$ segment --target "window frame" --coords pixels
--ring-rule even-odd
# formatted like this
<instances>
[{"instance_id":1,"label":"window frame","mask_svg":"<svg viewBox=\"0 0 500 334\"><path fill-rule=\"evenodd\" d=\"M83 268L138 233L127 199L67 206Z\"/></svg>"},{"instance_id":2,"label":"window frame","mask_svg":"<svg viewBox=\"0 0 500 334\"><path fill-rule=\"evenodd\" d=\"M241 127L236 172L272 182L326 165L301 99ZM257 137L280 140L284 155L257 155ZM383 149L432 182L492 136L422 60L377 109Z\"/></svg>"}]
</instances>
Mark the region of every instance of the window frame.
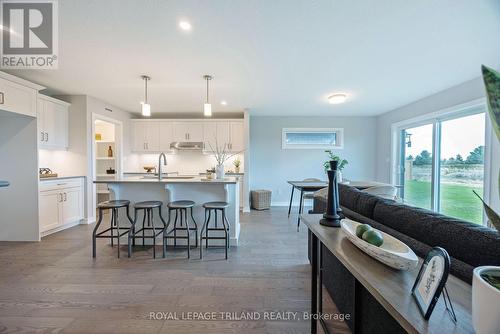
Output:
<instances>
[{"instance_id":1,"label":"window frame","mask_svg":"<svg viewBox=\"0 0 500 334\"><path fill-rule=\"evenodd\" d=\"M344 149L344 128L282 128L282 149ZM289 133L298 133L296 132L311 133L316 133L333 132L336 136L335 141L336 141L335 145L308 144L303 144L299 145L289 144L286 141L286 135Z\"/></svg>"},{"instance_id":2,"label":"window frame","mask_svg":"<svg viewBox=\"0 0 500 334\"><path fill-rule=\"evenodd\" d=\"M433 124L432 152L431 199L431 211L440 212L440 175L441 159L440 155L441 143L441 123L447 121L485 112L485 133L484 144L485 148L483 190L483 198L487 204L490 198L491 172L491 148L492 146L491 125L487 110L486 99L481 98L472 101L441 110L410 119L395 123L391 125L392 138L391 143L391 162L392 166L391 177L392 184L401 184L401 181L404 176L404 148L405 143L402 134L405 129L416 127L428 124ZM483 211L483 218L482 225L486 225L486 217ZM401 189L401 195L404 196L404 189Z\"/></svg>"}]
</instances>

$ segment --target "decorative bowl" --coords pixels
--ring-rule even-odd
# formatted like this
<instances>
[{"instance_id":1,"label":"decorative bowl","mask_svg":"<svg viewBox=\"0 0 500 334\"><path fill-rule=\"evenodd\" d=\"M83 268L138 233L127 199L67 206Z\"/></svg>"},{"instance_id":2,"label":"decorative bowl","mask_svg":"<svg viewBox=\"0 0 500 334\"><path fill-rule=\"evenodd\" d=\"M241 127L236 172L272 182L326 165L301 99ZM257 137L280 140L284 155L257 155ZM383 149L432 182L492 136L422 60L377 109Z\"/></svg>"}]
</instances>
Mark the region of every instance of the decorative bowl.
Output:
<instances>
[{"instance_id":1,"label":"decorative bowl","mask_svg":"<svg viewBox=\"0 0 500 334\"><path fill-rule=\"evenodd\" d=\"M393 268L400 270L408 270L414 268L418 265L418 258L412 250L404 243L390 235L382 231L375 229L382 234L384 241L382 245L378 247L367 242L357 236L355 232L357 227L360 223L347 219L343 219L341 222L341 227L348 239L356 246L368 255L385 264Z\"/></svg>"}]
</instances>

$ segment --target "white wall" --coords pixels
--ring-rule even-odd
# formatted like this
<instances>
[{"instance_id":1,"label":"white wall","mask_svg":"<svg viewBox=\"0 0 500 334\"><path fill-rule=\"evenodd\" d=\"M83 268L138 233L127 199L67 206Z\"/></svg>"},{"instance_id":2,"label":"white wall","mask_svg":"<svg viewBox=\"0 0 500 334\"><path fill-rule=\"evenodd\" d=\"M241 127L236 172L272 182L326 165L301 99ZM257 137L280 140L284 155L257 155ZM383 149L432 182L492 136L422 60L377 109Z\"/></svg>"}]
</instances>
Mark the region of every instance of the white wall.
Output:
<instances>
[{"instance_id":1,"label":"white wall","mask_svg":"<svg viewBox=\"0 0 500 334\"><path fill-rule=\"evenodd\" d=\"M359 180L371 180L375 178L375 169L376 157L375 153L376 135L376 117L250 117L250 189L268 189L273 192L272 197L273 205L287 205L290 196L291 186L287 184L286 180L300 180L313 177L327 180L323 168L323 162L327 160L327 155L322 149L306 150L293 149L285 150L281 149L282 128L294 127L339 128L344 128L344 149L334 151L339 155L349 161L343 172L344 177ZM299 196L295 196L297 201Z\"/></svg>"},{"instance_id":2,"label":"white wall","mask_svg":"<svg viewBox=\"0 0 500 334\"><path fill-rule=\"evenodd\" d=\"M377 181L389 182L391 177L391 125L395 123L438 111L485 97L485 92L482 78L479 77L422 99L397 109L378 116L377 121ZM500 210L500 201L498 193L498 173L500 166L500 145L496 139L495 135L491 133L493 137L491 151L491 164L492 176L490 184L489 200L491 205L498 210Z\"/></svg>"},{"instance_id":3,"label":"white wall","mask_svg":"<svg viewBox=\"0 0 500 334\"><path fill-rule=\"evenodd\" d=\"M38 210L38 185L37 122L36 118L5 112L0 112L0 180L10 181L10 187L0 188L0 240L17 241L39 241Z\"/></svg>"}]
</instances>

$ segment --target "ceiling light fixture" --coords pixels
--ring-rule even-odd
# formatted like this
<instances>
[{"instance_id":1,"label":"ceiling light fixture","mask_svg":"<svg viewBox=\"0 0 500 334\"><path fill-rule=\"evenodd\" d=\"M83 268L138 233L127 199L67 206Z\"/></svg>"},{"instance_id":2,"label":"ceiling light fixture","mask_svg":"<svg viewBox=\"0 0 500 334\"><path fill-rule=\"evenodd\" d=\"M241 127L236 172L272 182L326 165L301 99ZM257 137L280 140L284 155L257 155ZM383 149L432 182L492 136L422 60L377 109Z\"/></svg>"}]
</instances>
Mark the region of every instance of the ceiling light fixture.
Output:
<instances>
[{"instance_id":1,"label":"ceiling light fixture","mask_svg":"<svg viewBox=\"0 0 500 334\"><path fill-rule=\"evenodd\" d=\"M148 81L152 79L149 76L143 75L140 77L144 80L145 84L145 98L144 102L141 102L142 108L142 116L148 117L151 116L151 107L149 103L148 105Z\"/></svg>"},{"instance_id":2,"label":"ceiling light fixture","mask_svg":"<svg viewBox=\"0 0 500 334\"><path fill-rule=\"evenodd\" d=\"M224 100L220 102L221 105L226 106L227 104L228 103Z\"/></svg>"},{"instance_id":3,"label":"ceiling light fixture","mask_svg":"<svg viewBox=\"0 0 500 334\"><path fill-rule=\"evenodd\" d=\"M335 93L337 94L333 94L328 97L328 102L331 104L340 104L346 102L347 98L347 95L342 93Z\"/></svg>"},{"instance_id":4,"label":"ceiling light fixture","mask_svg":"<svg viewBox=\"0 0 500 334\"><path fill-rule=\"evenodd\" d=\"M179 22L179 26L182 30L186 31L190 31L192 28L191 24L187 21L181 21Z\"/></svg>"},{"instance_id":5,"label":"ceiling light fixture","mask_svg":"<svg viewBox=\"0 0 500 334\"><path fill-rule=\"evenodd\" d=\"M204 105L204 116L210 117L211 115L212 117L212 110L211 105L209 102L209 81L213 79L213 77L209 75L204 75L204 77L203 77L206 81L206 102Z\"/></svg>"}]
</instances>

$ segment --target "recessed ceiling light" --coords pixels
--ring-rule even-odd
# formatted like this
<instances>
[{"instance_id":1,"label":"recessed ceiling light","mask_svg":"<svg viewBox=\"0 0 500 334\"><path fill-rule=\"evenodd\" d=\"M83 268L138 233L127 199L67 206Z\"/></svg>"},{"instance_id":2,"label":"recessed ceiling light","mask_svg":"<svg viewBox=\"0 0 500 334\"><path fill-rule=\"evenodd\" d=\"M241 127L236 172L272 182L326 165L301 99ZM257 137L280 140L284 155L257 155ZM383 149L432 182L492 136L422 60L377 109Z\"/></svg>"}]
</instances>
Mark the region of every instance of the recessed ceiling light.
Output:
<instances>
[{"instance_id":1,"label":"recessed ceiling light","mask_svg":"<svg viewBox=\"0 0 500 334\"><path fill-rule=\"evenodd\" d=\"M347 95L342 93L335 93L337 94L333 94L328 97L328 102L331 104L340 104L346 102L347 98Z\"/></svg>"},{"instance_id":2,"label":"recessed ceiling light","mask_svg":"<svg viewBox=\"0 0 500 334\"><path fill-rule=\"evenodd\" d=\"M223 100L220 102L221 105L226 106L227 105L227 101Z\"/></svg>"},{"instance_id":3,"label":"recessed ceiling light","mask_svg":"<svg viewBox=\"0 0 500 334\"><path fill-rule=\"evenodd\" d=\"M182 30L186 31L190 31L192 28L191 24L187 21L181 21L179 22L179 26Z\"/></svg>"}]
</instances>

